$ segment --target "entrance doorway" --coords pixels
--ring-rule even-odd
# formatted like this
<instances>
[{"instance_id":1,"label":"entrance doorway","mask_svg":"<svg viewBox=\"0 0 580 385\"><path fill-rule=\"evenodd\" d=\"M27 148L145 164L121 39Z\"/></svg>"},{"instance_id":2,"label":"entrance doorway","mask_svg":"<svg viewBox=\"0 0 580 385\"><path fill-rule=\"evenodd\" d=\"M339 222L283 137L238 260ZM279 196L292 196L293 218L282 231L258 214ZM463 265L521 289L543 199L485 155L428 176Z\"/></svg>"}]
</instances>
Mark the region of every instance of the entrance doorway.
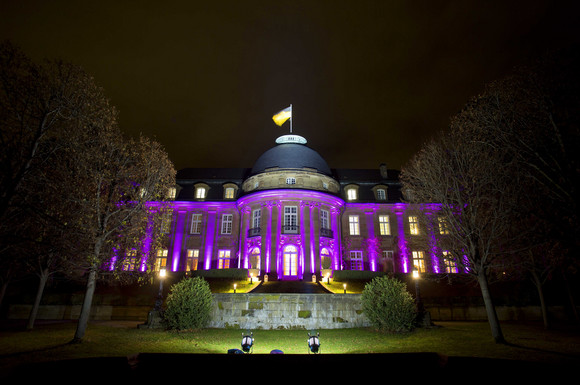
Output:
<instances>
[{"instance_id":1,"label":"entrance doorway","mask_svg":"<svg viewBox=\"0 0 580 385\"><path fill-rule=\"evenodd\" d=\"M297 277L298 273L298 255L297 248L293 245L288 245L284 247L283 256L283 275L287 277Z\"/></svg>"}]
</instances>

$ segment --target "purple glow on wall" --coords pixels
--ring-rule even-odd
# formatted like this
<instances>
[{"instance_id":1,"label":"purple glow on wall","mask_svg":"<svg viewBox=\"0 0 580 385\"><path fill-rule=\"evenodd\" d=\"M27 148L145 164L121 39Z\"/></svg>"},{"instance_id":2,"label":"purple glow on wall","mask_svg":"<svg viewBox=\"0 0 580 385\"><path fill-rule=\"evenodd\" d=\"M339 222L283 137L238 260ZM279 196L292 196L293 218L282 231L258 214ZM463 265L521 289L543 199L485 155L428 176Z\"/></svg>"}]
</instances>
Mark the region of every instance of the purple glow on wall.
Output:
<instances>
[{"instance_id":1,"label":"purple glow on wall","mask_svg":"<svg viewBox=\"0 0 580 385\"><path fill-rule=\"evenodd\" d=\"M183 235L185 226L185 221L186 213L180 210L177 213L177 219L175 222L173 233L174 236L173 241L172 266L171 268L173 272L177 271L181 253Z\"/></svg>"},{"instance_id":2,"label":"purple glow on wall","mask_svg":"<svg viewBox=\"0 0 580 385\"><path fill-rule=\"evenodd\" d=\"M239 226L238 243L229 247L232 256L238 256L236 267L248 268L250 253L253 247L260 247L260 270L267 274L277 274L279 279L289 279L304 278L304 274L314 274L320 270L320 251L324 246L330 250L331 266L335 271L341 269L341 216L344 209L352 208L365 213L368 234L364 235L370 240L374 238L374 227L377 213L386 211L395 214L397 229L393 231L400 252L393 257L397 272L409 273L411 257L405 229L405 214L410 205L403 203L388 204L345 202L339 197L321 192L295 189L281 189L260 191L244 195L236 201L215 202L193 201L179 201L172 203L176 213L172 235L170 257L171 270L175 271L182 268L189 238L187 220L192 211L204 213L205 225L200 235L194 235L200 239L199 268L210 269L216 267L218 245L223 248L224 240L231 236L220 235L220 217L223 212L239 213L239 222L233 226ZM283 207L287 204L299 206L299 235L282 234L283 214ZM287 277L283 276L283 247L289 244L296 245L298 275ZM317 207L324 207L329 213L330 227L333 233L332 238L322 238L315 225L318 212ZM254 238L246 236L252 221L246 216L258 207L263 210L262 232ZM435 273L439 273L442 267L436 242L436 233L427 234L432 268ZM369 270L378 271L380 254L369 248L366 256ZM148 230L142 246L144 251L151 247L151 234ZM438 204L421 205L421 211L437 210Z\"/></svg>"},{"instance_id":3,"label":"purple glow on wall","mask_svg":"<svg viewBox=\"0 0 580 385\"><path fill-rule=\"evenodd\" d=\"M205 260L204 262L205 270L211 269L211 264L213 253L214 240L216 216L217 215L215 211L210 211L208 214L207 228L205 240Z\"/></svg>"},{"instance_id":4,"label":"purple glow on wall","mask_svg":"<svg viewBox=\"0 0 580 385\"><path fill-rule=\"evenodd\" d=\"M409 252L407 248L405 235L404 228L404 223L403 212L399 210L395 212L397 218L398 238L398 245L401 252L400 259L402 266L403 273L409 273Z\"/></svg>"}]
</instances>

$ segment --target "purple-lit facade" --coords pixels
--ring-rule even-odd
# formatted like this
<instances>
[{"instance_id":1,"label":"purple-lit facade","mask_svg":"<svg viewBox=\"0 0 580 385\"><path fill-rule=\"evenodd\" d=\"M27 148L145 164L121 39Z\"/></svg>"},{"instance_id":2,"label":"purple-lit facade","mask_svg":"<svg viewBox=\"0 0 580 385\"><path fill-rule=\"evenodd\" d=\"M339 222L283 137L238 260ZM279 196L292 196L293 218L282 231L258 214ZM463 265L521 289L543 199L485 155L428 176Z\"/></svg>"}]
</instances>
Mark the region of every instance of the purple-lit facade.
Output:
<instances>
[{"instance_id":1,"label":"purple-lit facade","mask_svg":"<svg viewBox=\"0 0 580 385\"><path fill-rule=\"evenodd\" d=\"M246 268L254 275L271 280L318 279L335 270L341 269L410 273L414 266L427 273L458 272L452 262L445 259L445 252L436 245L440 234L433 233L444 229L438 221L436 205L410 205L402 202L397 170L388 170L382 165L375 170L330 169L318 153L306 146L304 138L293 135L278 138L276 145L261 156L252 169L185 169L178 172L176 197L173 203L173 217L167 240L167 248L158 252L159 265L165 265L170 271L187 271L201 269Z\"/></svg>"}]
</instances>

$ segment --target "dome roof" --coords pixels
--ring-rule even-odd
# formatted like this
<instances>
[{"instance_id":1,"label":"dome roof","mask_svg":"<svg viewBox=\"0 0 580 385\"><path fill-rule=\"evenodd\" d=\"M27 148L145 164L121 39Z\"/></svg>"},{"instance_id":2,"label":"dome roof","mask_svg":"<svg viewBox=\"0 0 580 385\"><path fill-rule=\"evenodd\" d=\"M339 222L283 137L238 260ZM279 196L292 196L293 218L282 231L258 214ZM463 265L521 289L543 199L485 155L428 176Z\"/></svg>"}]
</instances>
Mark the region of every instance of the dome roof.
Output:
<instances>
[{"instance_id":1,"label":"dome roof","mask_svg":"<svg viewBox=\"0 0 580 385\"><path fill-rule=\"evenodd\" d=\"M264 172L266 169L275 167L287 169L292 169L311 168L317 170L317 172L327 175L331 175L330 168L324 159L314 150L305 145L306 141L302 138L295 135L278 138L276 146L268 150L259 157L252 168L251 174L253 175Z\"/></svg>"}]
</instances>

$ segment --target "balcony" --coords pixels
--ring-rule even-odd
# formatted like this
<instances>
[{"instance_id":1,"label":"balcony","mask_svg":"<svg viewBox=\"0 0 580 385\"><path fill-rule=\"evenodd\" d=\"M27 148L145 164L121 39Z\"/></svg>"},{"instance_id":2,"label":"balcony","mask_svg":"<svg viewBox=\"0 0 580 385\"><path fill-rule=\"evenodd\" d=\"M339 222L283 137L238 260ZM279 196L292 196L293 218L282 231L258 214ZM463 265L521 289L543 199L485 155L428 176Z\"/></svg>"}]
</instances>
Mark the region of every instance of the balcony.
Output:
<instances>
[{"instance_id":1,"label":"balcony","mask_svg":"<svg viewBox=\"0 0 580 385\"><path fill-rule=\"evenodd\" d=\"M260 236L261 232L261 228L259 227L255 227L257 228L250 228L248 231L248 237L251 237Z\"/></svg>"},{"instance_id":2,"label":"balcony","mask_svg":"<svg viewBox=\"0 0 580 385\"><path fill-rule=\"evenodd\" d=\"M286 225L282 226L282 233L285 234L298 234L299 232L299 226L297 225Z\"/></svg>"},{"instance_id":3,"label":"balcony","mask_svg":"<svg viewBox=\"0 0 580 385\"><path fill-rule=\"evenodd\" d=\"M320 231L320 236L328 238L333 238L333 231L331 229L325 228L321 228Z\"/></svg>"}]
</instances>

